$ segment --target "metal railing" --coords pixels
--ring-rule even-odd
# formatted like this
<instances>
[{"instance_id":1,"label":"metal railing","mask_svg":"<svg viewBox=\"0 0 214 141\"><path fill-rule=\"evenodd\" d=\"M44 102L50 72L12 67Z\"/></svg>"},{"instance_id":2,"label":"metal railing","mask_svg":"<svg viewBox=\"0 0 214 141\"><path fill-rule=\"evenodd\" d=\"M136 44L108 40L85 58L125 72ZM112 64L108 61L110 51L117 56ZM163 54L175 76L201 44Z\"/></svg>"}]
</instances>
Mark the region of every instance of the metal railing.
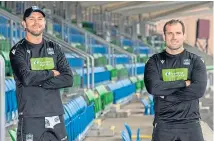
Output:
<instances>
[{"instance_id":1,"label":"metal railing","mask_svg":"<svg viewBox=\"0 0 214 141\"><path fill-rule=\"evenodd\" d=\"M0 54L0 140L3 141L5 140L5 64L4 59Z\"/></svg>"},{"instance_id":2,"label":"metal railing","mask_svg":"<svg viewBox=\"0 0 214 141\"><path fill-rule=\"evenodd\" d=\"M79 58L83 58L82 59L86 60L86 62L87 70L86 68L87 74L87 88L89 89L91 87L93 90L94 88L94 58L89 54L88 54L81 50L76 48L70 47L72 46L68 44L62 40L59 39L47 33L44 33L44 37L54 41L56 41L65 49L66 49L71 52L75 53L81 57ZM21 23L22 20L18 17L4 10L0 9L0 14L8 19L10 23L10 25L13 25L14 22L16 26L17 23ZM92 85L90 86L90 78L89 69L91 63L92 82ZM13 45L13 34L12 29L10 35L10 41L12 47ZM84 68L83 70L83 80L84 78ZM10 28L13 29L13 26ZM90 60L91 58L91 62L90 64ZM20 27L19 27L20 29L22 28ZM84 80L83 81L84 83Z\"/></svg>"},{"instance_id":3,"label":"metal railing","mask_svg":"<svg viewBox=\"0 0 214 141\"><path fill-rule=\"evenodd\" d=\"M107 46L108 48L108 63L113 65L114 67L115 63L114 60L114 54L111 58L110 55L114 53L114 49L115 50L121 53L128 55L131 59L132 60L131 63L135 65L133 66L132 64L132 75L136 75L137 74L136 71L137 56L136 55L129 52L125 50L120 47L115 45L108 42L102 38L93 34L86 30L78 27L77 26L70 23L65 20L61 17L55 15L51 15L52 18L57 20L61 22L60 24L62 28L61 38L64 40L65 39L64 35L65 37L64 27L65 25L78 31L82 34L83 34L85 38L85 44L87 49L88 44L91 44L88 41L88 39L93 39L102 44Z\"/></svg>"},{"instance_id":4,"label":"metal railing","mask_svg":"<svg viewBox=\"0 0 214 141\"><path fill-rule=\"evenodd\" d=\"M126 33L123 33L117 32L115 39L120 41L120 45L122 48L122 39L120 38L125 38L133 41L133 46L135 47L139 47L141 43L142 44L143 44L147 46L148 48L149 46L149 48L152 52L153 53L157 53L160 51L158 50L153 46L147 43L140 39L136 38L134 38L130 35ZM139 52L135 52L138 54L139 54ZM116 30L119 30L117 29L113 28Z\"/></svg>"}]
</instances>

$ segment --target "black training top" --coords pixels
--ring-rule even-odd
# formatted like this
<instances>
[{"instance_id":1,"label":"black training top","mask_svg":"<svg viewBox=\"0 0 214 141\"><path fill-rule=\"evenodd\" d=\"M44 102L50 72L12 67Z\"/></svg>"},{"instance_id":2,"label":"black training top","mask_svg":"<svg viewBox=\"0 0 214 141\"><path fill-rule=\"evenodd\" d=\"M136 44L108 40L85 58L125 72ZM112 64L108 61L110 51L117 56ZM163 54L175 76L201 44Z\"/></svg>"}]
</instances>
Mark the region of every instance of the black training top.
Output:
<instances>
[{"instance_id":1,"label":"black training top","mask_svg":"<svg viewBox=\"0 0 214 141\"><path fill-rule=\"evenodd\" d=\"M206 88L207 82L207 77L206 68L203 59L196 55L185 50L183 52L177 55L171 55L164 51L158 54L153 55L148 61L145 66L144 78L145 84L147 90L150 94L154 95L155 109L155 118L154 122L165 122L169 123L172 122L177 123L175 122L184 123L190 121L198 120L200 118L199 107L199 100L204 94ZM186 87L185 80L191 80L191 86Z\"/></svg>"},{"instance_id":2,"label":"black training top","mask_svg":"<svg viewBox=\"0 0 214 141\"><path fill-rule=\"evenodd\" d=\"M73 83L73 76L71 70L67 61L64 54L61 49L57 44L47 40L43 39L42 44L33 44L29 42L25 39L22 39L11 49L10 54L10 59L14 75L14 78L16 82L16 92L18 105L18 109L19 115L23 115L25 117L38 117L59 115L64 114L64 112L59 92L59 88L71 87ZM54 73L50 70L56 70L60 72L59 76L54 77Z\"/></svg>"}]
</instances>

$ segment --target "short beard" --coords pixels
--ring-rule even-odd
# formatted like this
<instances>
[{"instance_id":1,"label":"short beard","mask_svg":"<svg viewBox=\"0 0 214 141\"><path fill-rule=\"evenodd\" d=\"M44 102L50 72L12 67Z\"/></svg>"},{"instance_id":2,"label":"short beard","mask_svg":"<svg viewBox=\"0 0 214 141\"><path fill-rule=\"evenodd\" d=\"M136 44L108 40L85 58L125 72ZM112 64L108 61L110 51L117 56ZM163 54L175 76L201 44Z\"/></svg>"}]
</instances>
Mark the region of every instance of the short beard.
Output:
<instances>
[{"instance_id":1,"label":"short beard","mask_svg":"<svg viewBox=\"0 0 214 141\"><path fill-rule=\"evenodd\" d=\"M37 33L33 32L27 28L26 27L26 31L33 35L37 37L38 36L39 36L43 33L44 29L42 30L40 31L42 32Z\"/></svg>"},{"instance_id":2,"label":"short beard","mask_svg":"<svg viewBox=\"0 0 214 141\"><path fill-rule=\"evenodd\" d=\"M177 50L181 48L182 46L182 45L176 48L172 48L167 46L170 50Z\"/></svg>"}]
</instances>

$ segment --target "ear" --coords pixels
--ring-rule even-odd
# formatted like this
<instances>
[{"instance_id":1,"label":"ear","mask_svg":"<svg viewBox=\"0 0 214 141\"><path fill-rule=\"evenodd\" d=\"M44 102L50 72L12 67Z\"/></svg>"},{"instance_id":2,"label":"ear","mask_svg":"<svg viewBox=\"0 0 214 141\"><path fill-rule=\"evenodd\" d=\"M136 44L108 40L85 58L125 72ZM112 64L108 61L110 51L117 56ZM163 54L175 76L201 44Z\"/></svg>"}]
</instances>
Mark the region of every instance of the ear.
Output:
<instances>
[{"instance_id":1,"label":"ear","mask_svg":"<svg viewBox=\"0 0 214 141\"><path fill-rule=\"evenodd\" d=\"M26 29L26 23L23 19L22 24L23 28Z\"/></svg>"}]
</instances>

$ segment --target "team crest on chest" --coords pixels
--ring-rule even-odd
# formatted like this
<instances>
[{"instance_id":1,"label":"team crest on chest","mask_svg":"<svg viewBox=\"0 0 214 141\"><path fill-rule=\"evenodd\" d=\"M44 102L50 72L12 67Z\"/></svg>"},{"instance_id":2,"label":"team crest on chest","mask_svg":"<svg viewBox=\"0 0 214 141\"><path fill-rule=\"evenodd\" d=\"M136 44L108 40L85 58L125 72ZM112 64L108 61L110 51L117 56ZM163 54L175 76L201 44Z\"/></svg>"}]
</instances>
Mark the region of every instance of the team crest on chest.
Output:
<instances>
[{"instance_id":1,"label":"team crest on chest","mask_svg":"<svg viewBox=\"0 0 214 141\"><path fill-rule=\"evenodd\" d=\"M47 48L47 52L49 55L53 55L54 53L54 52L53 48Z\"/></svg>"},{"instance_id":2,"label":"team crest on chest","mask_svg":"<svg viewBox=\"0 0 214 141\"><path fill-rule=\"evenodd\" d=\"M184 59L183 62L184 65L190 65L190 59Z\"/></svg>"}]
</instances>

